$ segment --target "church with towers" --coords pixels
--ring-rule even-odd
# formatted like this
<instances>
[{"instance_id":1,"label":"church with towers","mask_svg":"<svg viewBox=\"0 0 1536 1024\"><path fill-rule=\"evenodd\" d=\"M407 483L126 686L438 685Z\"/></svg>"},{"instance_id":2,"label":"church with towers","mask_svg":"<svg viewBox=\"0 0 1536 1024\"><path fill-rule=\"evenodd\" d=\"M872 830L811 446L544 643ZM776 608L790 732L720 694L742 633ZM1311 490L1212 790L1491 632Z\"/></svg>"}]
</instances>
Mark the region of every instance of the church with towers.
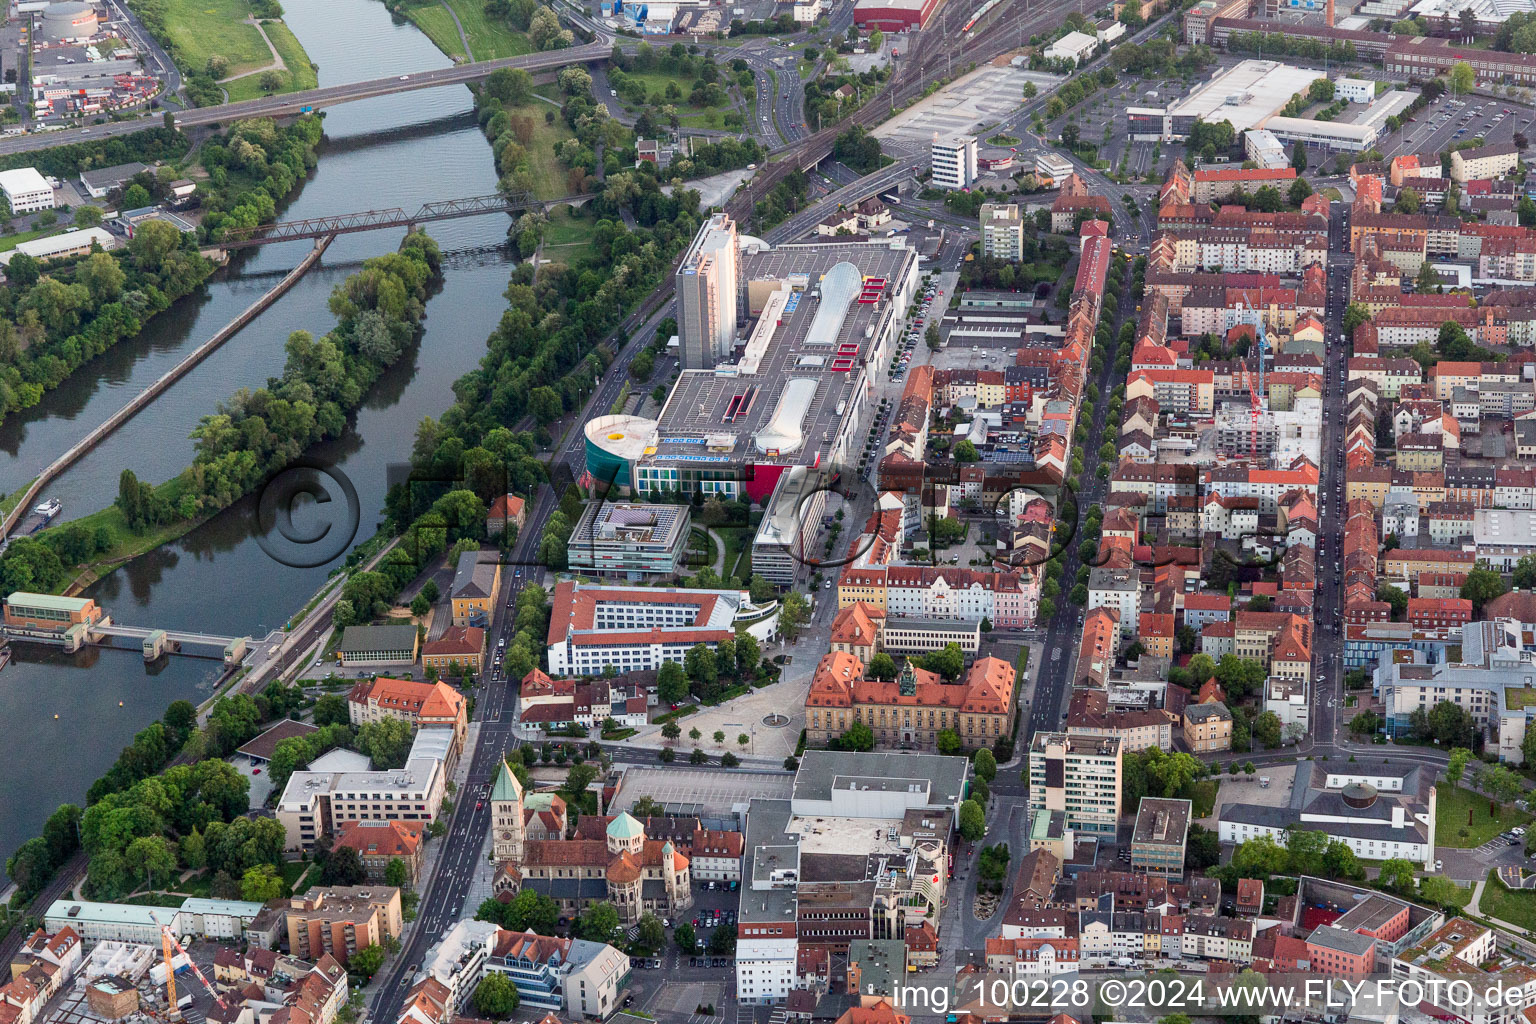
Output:
<instances>
[{"instance_id":1,"label":"church with towers","mask_svg":"<svg viewBox=\"0 0 1536 1024\"><path fill-rule=\"evenodd\" d=\"M578 914L593 902L605 900L613 904L623 924L634 924L647 911L663 918L677 917L693 905L691 859L685 851L681 837L647 835L647 825L628 813L582 816L574 833L567 838L565 803L557 794L526 793L507 764L502 764L491 794L492 851L497 863L494 892L504 900L524 889L532 889L552 898L564 912ZM648 819L665 825L671 819Z\"/></svg>"}]
</instances>

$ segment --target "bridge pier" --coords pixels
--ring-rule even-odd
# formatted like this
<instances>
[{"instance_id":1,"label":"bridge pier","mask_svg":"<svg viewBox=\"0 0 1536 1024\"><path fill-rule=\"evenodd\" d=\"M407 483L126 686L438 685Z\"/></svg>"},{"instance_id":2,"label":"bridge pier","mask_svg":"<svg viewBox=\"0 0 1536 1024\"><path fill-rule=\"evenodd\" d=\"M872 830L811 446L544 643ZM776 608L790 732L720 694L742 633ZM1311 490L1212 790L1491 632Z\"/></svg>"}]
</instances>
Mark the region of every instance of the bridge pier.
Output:
<instances>
[{"instance_id":1,"label":"bridge pier","mask_svg":"<svg viewBox=\"0 0 1536 1024\"><path fill-rule=\"evenodd\" d=\"M168 642L165 629L157 629L151 631L142 642L142 651L145 662L152 662L164 654L167 648Z\"/></svg>"}]
</instances>

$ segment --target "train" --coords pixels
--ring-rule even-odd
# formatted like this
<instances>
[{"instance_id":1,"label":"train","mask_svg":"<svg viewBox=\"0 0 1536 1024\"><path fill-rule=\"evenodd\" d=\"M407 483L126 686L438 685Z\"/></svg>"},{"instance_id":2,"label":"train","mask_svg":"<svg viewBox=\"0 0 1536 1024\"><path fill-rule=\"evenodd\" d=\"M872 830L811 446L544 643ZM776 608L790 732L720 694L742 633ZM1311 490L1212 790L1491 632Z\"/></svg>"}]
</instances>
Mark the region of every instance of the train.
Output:
<instances>
[{"instance_id":1,"label":"train","mask_svg":"<svg viewBox=\"0 0 1536 1024\"><path fill-rule=\"evenodd\" d=\"M969 39L973 38L972 31L990 12L1000 4L1003 0L989 0L961 27L964 38Z\"/></svg>"}]
</instances>

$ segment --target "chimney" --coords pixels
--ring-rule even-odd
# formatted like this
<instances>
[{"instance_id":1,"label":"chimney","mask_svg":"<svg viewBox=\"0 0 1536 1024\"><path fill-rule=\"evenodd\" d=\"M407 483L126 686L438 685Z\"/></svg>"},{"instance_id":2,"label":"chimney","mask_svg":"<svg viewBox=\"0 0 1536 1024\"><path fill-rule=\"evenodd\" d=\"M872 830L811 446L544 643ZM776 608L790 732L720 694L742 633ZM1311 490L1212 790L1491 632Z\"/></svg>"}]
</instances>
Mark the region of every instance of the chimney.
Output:
<instances>
[{"instance_id":1,"label":"chimney","mask_svg":"<svg viewBox=\"0 0 1536 1024\"><path fill-rule=\"evenodd\" d=\"M1334 28L1335 18L1335 13L1334 0L1326 0L1325 19L1326 26L1330 28Z\"/></svg>"}]
</instances>

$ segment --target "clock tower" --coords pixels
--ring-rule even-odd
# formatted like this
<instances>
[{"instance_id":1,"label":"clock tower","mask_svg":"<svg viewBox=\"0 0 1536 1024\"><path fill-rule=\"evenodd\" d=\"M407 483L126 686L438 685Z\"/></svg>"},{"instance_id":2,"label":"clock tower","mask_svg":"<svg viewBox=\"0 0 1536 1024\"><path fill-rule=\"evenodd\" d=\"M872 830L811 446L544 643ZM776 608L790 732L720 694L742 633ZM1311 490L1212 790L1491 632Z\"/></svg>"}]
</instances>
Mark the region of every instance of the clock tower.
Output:
<instances>
[{"instance_id":1,"label":"clock tower","mask_svg":"<svg viewBox=\"0 0 1536 1024\"><path fill-rule=\"evenodd\" d=\"M491 796L491 822L494 858L498 861L510 861L519 865L523 859L525 834L523 789L507 763L503 759Z\"/></svg>"}]
</instances>

